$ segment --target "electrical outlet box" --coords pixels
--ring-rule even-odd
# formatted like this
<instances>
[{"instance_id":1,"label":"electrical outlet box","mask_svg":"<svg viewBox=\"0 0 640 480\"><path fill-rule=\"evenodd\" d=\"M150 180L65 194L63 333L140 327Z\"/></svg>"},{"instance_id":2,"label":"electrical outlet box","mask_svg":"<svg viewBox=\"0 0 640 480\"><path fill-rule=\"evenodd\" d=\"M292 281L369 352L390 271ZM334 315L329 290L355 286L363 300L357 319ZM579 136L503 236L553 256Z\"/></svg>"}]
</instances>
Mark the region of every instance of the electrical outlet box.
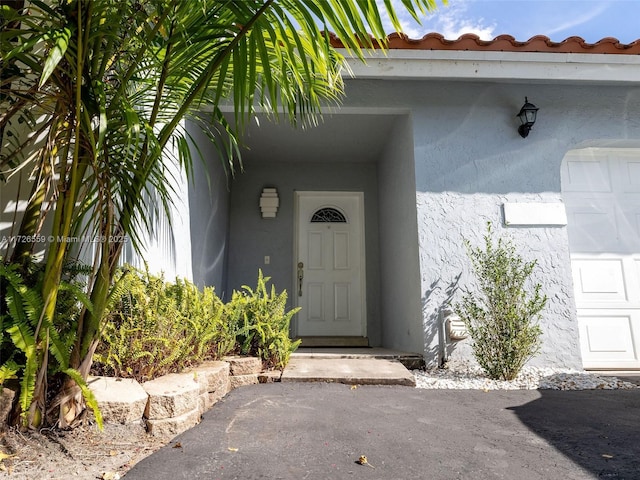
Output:
<instances>
[{"instance_id":1,"label":"electrical outlet box","mask_svg":"<svg viewBox=\"0 0 640 480\"><path fill-rule=\"evenodd\" d=\"M468 333L464 324L460 318L456 316L452 316L446 320L446 328L448 336L452 340L462 340L468 338Z\"/></svg>"}]
</instances>

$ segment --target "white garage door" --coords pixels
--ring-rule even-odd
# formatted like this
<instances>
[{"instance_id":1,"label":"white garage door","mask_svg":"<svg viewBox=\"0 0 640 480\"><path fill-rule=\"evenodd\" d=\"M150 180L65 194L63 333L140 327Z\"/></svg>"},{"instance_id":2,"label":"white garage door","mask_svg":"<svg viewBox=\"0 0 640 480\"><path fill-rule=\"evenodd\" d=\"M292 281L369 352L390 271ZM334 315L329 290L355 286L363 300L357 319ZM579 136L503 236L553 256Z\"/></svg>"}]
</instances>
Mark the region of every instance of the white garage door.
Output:
<instances>
[{"instance_id":1,"label":"white garage door","mask_svg":"<svg viewBox=\"0 0 640 480\"><path fill-rule=\"evenodd\" d=\"M567 210L573 276L584 368L595 369L635 369L640 367L640 152L632 150L583 149L570 152L565 158L562 169L562 188Z\"/></svg>"}]
</instances>

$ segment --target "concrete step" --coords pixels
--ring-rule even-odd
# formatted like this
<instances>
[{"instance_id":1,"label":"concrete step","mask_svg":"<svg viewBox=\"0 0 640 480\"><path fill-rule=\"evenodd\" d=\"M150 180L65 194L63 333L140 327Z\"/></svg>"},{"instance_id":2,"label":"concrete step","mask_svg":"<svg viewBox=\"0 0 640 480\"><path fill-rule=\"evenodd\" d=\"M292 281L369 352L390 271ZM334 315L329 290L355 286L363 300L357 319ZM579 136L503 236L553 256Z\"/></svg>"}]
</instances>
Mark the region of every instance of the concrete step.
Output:
<instances>
[{"instance_id":1,"label":"concrete step","mask_svg":"<svg viewBox=\"0 0 640 480\"><path fill-rule=\"evenodd\" d=\"M336 359L367 359L372 358L376 359L397 360L410 370L423 368L425 364L423 356L419 354L387 349L379 347L351 348L342 348L338 347L328 348L311 348L299 347L291 356L291 358L313 358Z\"/></svg>"},{"instance_id":2,"label":"concrete step","mask_svg":"<svg viewBox=\"0 0 640 480\"><path fill-rule=\"evenodd\" d=\"M408 370L398 360L379 358L327 358L296 356L292 356L281 377L281 382L325 382L367 385L398 385L415 386L415 379L412 373Z\"/></svg>"},{"instance_id":3,"label":"concrete step","mask_svg":"<svg viewBox=\"0 0 640 480\"><path fill-rule=\"evenodd\" d=\"M301 340L301 346L306 347L369 347L369 342L367 337L347 336L305 336L295 338Z\"/></svg>"}]
</instances>

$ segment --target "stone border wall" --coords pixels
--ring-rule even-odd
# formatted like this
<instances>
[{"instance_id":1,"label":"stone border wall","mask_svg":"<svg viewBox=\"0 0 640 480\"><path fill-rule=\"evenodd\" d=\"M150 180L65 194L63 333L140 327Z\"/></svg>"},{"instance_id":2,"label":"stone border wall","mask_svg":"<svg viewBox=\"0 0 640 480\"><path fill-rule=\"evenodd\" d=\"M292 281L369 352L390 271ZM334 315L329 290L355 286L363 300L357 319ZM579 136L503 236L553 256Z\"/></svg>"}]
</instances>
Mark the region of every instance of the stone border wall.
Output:
<instances>
[{"instance_id":1,"label":"stone border wall","mask_svg":"<svg viewBox=\"0 0 640 480\"><path fill-rule=\"evenodd\" d=\"M133 379L106 377L89 377L88 383L98 402L105 423L127 424L145 421L147 430L150 434L158 436L174 436L198 424L203 413L207 411L231 390L241 386L276 381L280 380L281 371L263 372L260 359L253 357L229 357L221 361L206 362L178 374L169 374L141 384ZM6 388L0 392L0 425L5 424L15 395L13 391Z\"/></svg>"}]
</instances>

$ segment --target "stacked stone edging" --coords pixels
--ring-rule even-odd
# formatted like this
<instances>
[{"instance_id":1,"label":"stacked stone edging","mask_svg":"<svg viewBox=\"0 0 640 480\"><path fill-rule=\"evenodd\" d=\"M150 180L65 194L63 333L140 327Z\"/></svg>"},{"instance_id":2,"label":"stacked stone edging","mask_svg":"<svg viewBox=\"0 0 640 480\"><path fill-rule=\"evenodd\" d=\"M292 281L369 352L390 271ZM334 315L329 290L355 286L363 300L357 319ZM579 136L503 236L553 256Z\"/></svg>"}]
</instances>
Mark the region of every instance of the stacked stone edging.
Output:
<instances>
[{"instance_id":1,"label":"stacked stone edging","mask_svg":"<svg viewBox=\"0 0 640 480\"><path fill-rule=\"evenodd\" d=\"M130 424L141 421L148 402L148 394L135 379L126 378L100 377L89 377L88 382L89 386L98 402L103 418L110 423Z\"/></svg>"},{"instance_id":2,"label":"stacked stone edging","mask_svg":"<svg viewBox=\"0 0 640 480\"><path fill-rule=\"evenodd\" d=\"M189 373L169 374L146 382L141 385L149 396L144 415L147 420L147 430L153 435L174 435L194 426L198 423L201 413L199 406L200 387L195 373Z\"/></svg>"},{"instance_id":3,"label":"stacked stone edging","mask_svg":"<svg viewBox=\"0 0 640 480\"><path fill-rule=\"evenodd\" d=\"M196 425L200 420L201 415L210 408L221 398L230 391L229 370L229 363L216 361L203 364L179 374L170 374L144 383L143 387L149 396L145 416L148 430L150 434L160 436L175 435Z\"/></svg>"},{"instance_id":4,"label":"stacked stone edging","mask_svg":"<svg viewBox=\"0 0 640 480\"><path fill-rule=\"evenodd\" d=\"M222 359L228 363L229 363L230 373L233 376L238 376L258 374L262 371L262 363L260 359L255 357L229 356Z\"/></svg>"},{"instance_id":5,"label":"stacked stone edging","mask_svg":"<svg viewBox=\"0 0 640 480\"><path fill-rule=\"evenodd\" d=\"M105 423L129 424L146 420L147 429L150 434L160 436L174 436L198 424L202 414L208 410L231 390L240 386L268 382L279 381L282 371L263 372L261 359L254 357L229 357L221 361L206 362L180 373L169 374L141 384L133 379L95 376L88 379L89 387L95 396ZM0 387L0 427L6 424L16 394L14 390Z\"/></svg>"},{"instance_id":6,"label":"stacked stone edging","mask_svg":"<svg viewBox=\"0 0 640 480\"><path fill-rule=\"evenodd\" d=\"M269 378L269 374L262 371L262 360L256 357L250 357L230 356L223 359L230 364L230 374L231 388L234 389L242 386L263 383L267 383L267 379Z\"/></svg>"},{"instance_id":7,"label":"stacked stone edging","mask_svg":"<svg viewBox=\"0 0 640 480\"><path fill-rule=\"evenodd\" d=\"M199 407L202 414L208 410L231 390L231 383L229 377L229 363L221 361L213 361L211 362L206 362L188 371L193 373L199 386Z\"/></svg>"},{"instance_id":8,"label":"stacked stone edging","mask_svg":"<svg viewBox=\"0 0 640 480\"><path fill-rule=\"evenodd\" d=\"M259 358L252 357L229 357L221 361L206 362L180 373L169 374L141 384L132 379L123 379L108 377L92 377L88 382L97 399L105 422L110 423L131 423L145 419L148 433L158 436L174 436L198 424L202 414L208 410L231 390L240 386L279 380L280 372L262 372L262 364Z\"/></svg>"},{"instance_id":9,"label":"stacked stone edging","mask_svg":"<svg viewBox=\"0 0 640 480\"><path fill-rule=\"evenodd\" d=\"M8 423L9 415L11 411L16 394L16 392L12 389L6 387L0 387L0 432L4 425Z\"/></svg>"}]
</instances>

